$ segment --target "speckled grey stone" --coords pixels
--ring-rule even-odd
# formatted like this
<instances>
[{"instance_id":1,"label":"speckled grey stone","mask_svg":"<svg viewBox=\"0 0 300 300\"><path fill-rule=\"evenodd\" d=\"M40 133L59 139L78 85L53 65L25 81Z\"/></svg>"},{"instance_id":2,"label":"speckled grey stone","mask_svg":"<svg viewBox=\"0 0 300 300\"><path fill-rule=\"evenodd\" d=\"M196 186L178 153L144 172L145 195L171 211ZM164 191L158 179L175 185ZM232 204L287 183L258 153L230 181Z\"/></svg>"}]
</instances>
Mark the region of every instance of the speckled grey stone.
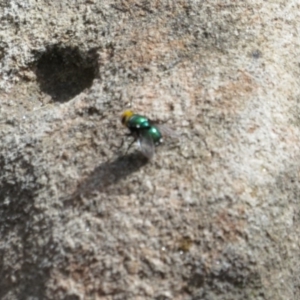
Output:
<instances>
[{"instance_id":1,"label":"speckled grey stone","mask_svg":"<svg viewBox=\"0 0 300 300\"><path fill-rule=\"evenodd\" d=\"M299 4L295 1L136 1L82 1L17 0L0 2L0 258L0 298L5 300L16 299L158 299L208 299L299 299L300 274L299 153L300 143L299 120L299 42ZM139 113L167 123L180 137L175 139L164 137L164 144L156 148L154 160L148 163L135 146L125 154L129 141L119 119L121 112L129 107Z\"/></svg>"}]
</instances>

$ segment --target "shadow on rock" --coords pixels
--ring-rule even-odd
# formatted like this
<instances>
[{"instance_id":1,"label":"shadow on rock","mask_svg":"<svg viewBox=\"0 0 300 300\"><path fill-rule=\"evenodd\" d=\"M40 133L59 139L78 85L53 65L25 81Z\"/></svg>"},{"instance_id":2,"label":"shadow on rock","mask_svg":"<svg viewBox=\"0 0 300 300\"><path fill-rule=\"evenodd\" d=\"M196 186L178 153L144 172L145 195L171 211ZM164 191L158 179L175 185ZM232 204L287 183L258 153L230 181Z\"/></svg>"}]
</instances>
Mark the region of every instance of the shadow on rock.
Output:
<instances>
[{"instance_id":1,"label":"shadow on rock","mask_svg":"<svg viewBox=\"0 0 300 300\"><path fill-rule=\"evenodd\" d=\"M86 197L94 193L98 192L102 193L104 192L108 194L113 193L121 193L122 188L118 188L117 183L133 173L137 171L142 167L147 164L148 160L139 152L136 152L131 154L121 156L111 162L106 162L95 168L93 172L82 182L79 185L75 192L70 196L63 199L65 206L71 205L79 197Z\"/></svg>"},{"instance_id":2,"label":"shadow on rock","mask_svg":"<svg viewBox=\"0 0 300 300\"><path fill-rule=\"evenodd\" d=\"M6 298L12 295L18 299L30 298L39 299L45 299L45 285L49 277L49 274L52 264L53 243L50 238L52 234L52 222L46 215L43 209L38 207L35 202L37 193L40 187L36 182L36 177L34 172L34 168L31 164L27 163L20 157L14 161L15 169L23 170L23 177L19 176L15 173L4 172L4 159L0 156L0 166L2 166L0 174L1 179L0 186L1 190L0 197L0 234L1 238L0 247L0 299Z\"/></svg>"}]
</instances>

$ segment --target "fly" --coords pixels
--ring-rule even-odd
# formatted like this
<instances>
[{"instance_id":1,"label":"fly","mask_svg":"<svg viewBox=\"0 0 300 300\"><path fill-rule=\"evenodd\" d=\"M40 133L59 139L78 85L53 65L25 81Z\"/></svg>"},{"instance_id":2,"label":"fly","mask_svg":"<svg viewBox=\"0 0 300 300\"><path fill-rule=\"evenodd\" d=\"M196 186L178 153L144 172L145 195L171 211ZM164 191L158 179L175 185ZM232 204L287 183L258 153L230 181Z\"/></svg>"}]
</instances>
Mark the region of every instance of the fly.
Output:
<instances>
[{"instance_id":1,"label":"fly","mask_svg":"<svg viewBox=\"0 0 300 300\"><path fill-rule=\"evenodd\" d=\"M150 160L151 160L155 152L155 147L159 145L163 142L163 135L169 135L170 131L166 126L162 124L160 125L153 122L146 117L145 116L133 113L131 110L125 110L121 117L121 121L123 125L129 129L131 135L134 139L132 143L129 146L127 150L128 151L134 142L137 141L142 154Z\"/></svg>"}]
</instances>

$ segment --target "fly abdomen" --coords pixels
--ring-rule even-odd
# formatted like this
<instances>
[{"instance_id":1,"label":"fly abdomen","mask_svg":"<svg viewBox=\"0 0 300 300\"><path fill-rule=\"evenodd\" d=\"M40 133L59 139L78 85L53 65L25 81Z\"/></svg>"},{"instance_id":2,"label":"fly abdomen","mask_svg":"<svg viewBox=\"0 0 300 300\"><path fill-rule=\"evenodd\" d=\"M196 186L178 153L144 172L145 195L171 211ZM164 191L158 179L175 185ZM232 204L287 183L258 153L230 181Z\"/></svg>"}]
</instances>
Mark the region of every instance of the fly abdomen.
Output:
<instances>
[{"instance_id":1,"label":"fly abdomen","mask_svg":"<svg viewBox=\"0 0 300 300\"><path fill-rule=\"evenodd\" d=\"M162 137L161 133L155 125L151 125L153 126L150 126L148 130L147 130L153 141L154 145L158 145L163 142L161 141L163 140Z\"/></svg>"}]
</instances>

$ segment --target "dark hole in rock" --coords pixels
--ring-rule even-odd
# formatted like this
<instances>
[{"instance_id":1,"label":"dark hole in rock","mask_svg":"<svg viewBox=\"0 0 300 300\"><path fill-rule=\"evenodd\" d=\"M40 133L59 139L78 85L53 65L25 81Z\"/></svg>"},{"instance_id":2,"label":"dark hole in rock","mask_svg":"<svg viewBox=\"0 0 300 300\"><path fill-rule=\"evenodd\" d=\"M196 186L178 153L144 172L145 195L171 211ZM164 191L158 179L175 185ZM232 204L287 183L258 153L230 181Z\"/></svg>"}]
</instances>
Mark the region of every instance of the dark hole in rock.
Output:
<instances>
[{"instance_id":1,"label":"dark hole in rock","mask_svg":"<svg viewBox=\"0 0 300 300\"><path fill-rule=\"evenodd\" d=\"M98 71L99 67L98 62L98 56L95 48L87 52L82 51L76 47L65 46L61 45L55 45L50 47L43 53L37 53L37 60L34 68L40 88L43 92L50 95L54 101L61 102L65 102L71 99L80 93L85 89L91 87L93 81L98 75Z\"/></svg>"}]
</instances>

